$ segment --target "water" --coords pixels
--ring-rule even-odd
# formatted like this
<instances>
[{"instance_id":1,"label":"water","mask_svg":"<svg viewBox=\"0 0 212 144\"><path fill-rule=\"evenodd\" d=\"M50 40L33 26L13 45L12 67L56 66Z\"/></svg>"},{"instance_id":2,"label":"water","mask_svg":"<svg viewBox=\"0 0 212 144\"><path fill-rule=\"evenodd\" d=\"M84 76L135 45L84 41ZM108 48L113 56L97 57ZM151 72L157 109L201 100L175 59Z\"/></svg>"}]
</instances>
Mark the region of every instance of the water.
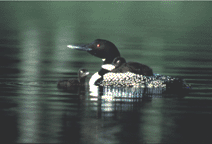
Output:
<instances>
[{"instance_id":1,"label":"water","mask_svg":"<svg viewBox=\"0 0 212 144\"><path fill-rule=\"evenodd\" d=\"M212 109L211 86L212 59L211 54L212 50L211 23L211 2L179 2L174 2L0 2L1 18L0 27L1 47L0 58L0 138L9 142L29 143L40 142L50 143L54 142L81 143L155 143L202 143L210 141L211 125L212 118L211 113ZM114 90L112 94L105 90L101 92L89 92L89 86L79 90L73 91L58 89L56 85L59 79L67 79L71 77L77 77L78 68L87 68L91 74L99 70L102 63L101 59L95 57L85 52L73 50L66 47L70 44L85 44L98 38L110 40L117 46L122 56L128 61L138 61L151 67L155 73L171 76L180 76L193 86L192 92L183 98L172 96L165 97L156 94L144 99L142 93L131 90L125 91Z\"/></svg>"}]
</instances>

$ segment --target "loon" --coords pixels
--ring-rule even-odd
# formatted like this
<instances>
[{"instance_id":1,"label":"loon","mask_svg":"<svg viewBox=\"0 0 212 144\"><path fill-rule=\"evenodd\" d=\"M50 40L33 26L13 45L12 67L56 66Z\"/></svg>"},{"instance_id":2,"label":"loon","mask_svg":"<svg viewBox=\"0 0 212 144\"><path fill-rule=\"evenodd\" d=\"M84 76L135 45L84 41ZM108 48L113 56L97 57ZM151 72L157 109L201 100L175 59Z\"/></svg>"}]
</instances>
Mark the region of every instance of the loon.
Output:
<instances>
[{"instance_id":1,"label":"loon","mask_svg":"<svg viewBox=\"0 0 212 144\"><path fill-rule=\"evenodd\" d=\"M81 68L80 70L79 68L78 74L78 78L72 78L68 80L62 80L58 81L57 86L61 88L65 88L77 86L84 86L85 84L85 80L87 76L88 74L89 76L89 71L88 73L87 69Z\"/></svg>"},{"instance_id":2,"label":"loon","mask_svg":"<svg viewBox=\"0 0 212 144\"><path fill-rule=\"evenodd\" d=\"M103 63L103 64L102 68L91 77L89 83L90 86L99 86L100 84L104 84L105 81L105 85L114 85L114 78L118 81L116 81L116 85L125 85L127 86L137 84L147 87L159 87L157 86L163 87L165 86L168 91L180 91L181 89L185 89L186 91L191 89L191 86L187 84L184 80L185 79L171 77L158 74L153 74L152 69L145 65L139 63L133 62L127 62L121 58L119 57L121 56L119 51L115 45L111 42L106 40L100 39L96 39L91 43L84 45L79 46L73 45L67 45L68 48L84 51L86 51L92 55L93 55L102 59ZM118 75L126 73L127 70L128 72L127 77L125 77L120 83L120 79L116 79L116 77L110 78L112 77L107 77L108 74L109 76L112 70L112 74L116 74ZM108 68L108 63L112 67L111 63L115 65L115 69L113 65L113 68ZM110 79L103 80L104 76ZM119 65L121 62L120 67L115 64L117 64ZM137 73L135 74L135 76L133 72ZM125 80L130 80L129 82ZM118 73L113 73L113 72L117 72Z\"/></svg>"},{"instance_id":3,"label":"loon","mask_svg":"<svg viewBox=\"0 0 212 144\"><path fill-rule=\"evenodd\" d=\"M151 68L146 65L135 62L127 62L126 64L126 60L122 57L117 57L113 60L112 64L106 64L102 65L102 68L110 71L114 73L121 73L132 72L132 73L141 75L146 76L153 76L153 72Z\"/></svg>"},{"instance_id":4,"label":"loon","mask_svg":"<svg viewBox=\"0 0 212 144\"><path fill-rule=\"evenodd\" d=\"M116 57L120 57L120 53L116 46L111 42L106 40L101 39L97 39L92 42L92 43L84 45L79 46L71 45L67 45L68 48L84 51L86 51L92 55L96 56L97 57L102 58L103 62L103 64L111 64ZM102 68L92 76L89 82L89 84L93 85L93 84L97 85L97 83L103 80L103 75L111 71L108 70L103 68ZM129 65L131 69L140 69L141 65L142 64L134 63L128 63L128 67ZM145 66L144 64L143 66Z\"/></svg>"}]
</instances>

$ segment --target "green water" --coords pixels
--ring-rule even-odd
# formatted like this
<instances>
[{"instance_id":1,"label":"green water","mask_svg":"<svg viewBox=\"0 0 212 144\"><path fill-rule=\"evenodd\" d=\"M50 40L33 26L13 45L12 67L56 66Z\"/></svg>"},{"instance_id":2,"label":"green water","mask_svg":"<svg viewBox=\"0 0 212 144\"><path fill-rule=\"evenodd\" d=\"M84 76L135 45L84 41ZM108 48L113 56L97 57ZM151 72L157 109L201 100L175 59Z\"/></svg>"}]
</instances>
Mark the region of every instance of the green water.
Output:
<instances>
[{"instance_id":1,"label":"green water","mask_svg":"<svg viewBox=\"0 0 212 144\"><path fill-rule=\"evenodd\" d=\"M8 131L2 131L1 139L14 142L59 142L92 143L126 143L134 141L134 143L145 143L202 142L210 139L209 134L201 131L210 130L211 114L211 102L212 44L212 28L211 2L184 2L180 1L142 2L117 1L99 2L77 2L66 1L62 2L0 2L0 49L0 76L1 86L0 92L1 108L0 115L4 118L0 122L2 130L8 129ZM59 79L75 77L79 68L87 68L91 74L99 70L102 64L102 60L87 53L66 48L70 44L87 44L98 38L111 41L117 46L122 56L128 61L136 61L150 66L154 73L172 76L180 76L193 86L192 92L182 100L158 98L147 102L121 104L117 103L108 103L114 111L106 113L101 106L101 100L95 103L86 92L80 95L72 94L56 89L56 83ZM6 139L6 135L10 135L10 139ZM6 81L11 85L5 85Z\"/></svg>"}]
</instances>

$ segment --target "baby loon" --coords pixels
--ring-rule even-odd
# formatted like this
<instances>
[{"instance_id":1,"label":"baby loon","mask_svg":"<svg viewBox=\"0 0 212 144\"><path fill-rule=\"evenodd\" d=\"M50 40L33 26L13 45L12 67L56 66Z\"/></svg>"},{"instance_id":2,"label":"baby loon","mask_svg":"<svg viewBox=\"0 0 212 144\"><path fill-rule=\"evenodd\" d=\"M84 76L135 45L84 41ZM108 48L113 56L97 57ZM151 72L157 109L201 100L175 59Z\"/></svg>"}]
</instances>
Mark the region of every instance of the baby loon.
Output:
<instances>
[{"instance_id":1,"label":"baby loon","mask_svg":"<svg viewBox=\"0 0 212 144\"><path fill-rule=\"evenodd\" d=\"M104 60L103 64L111 64L115 58L120 56L119 50L117 48L112 42L106 40L100 39L96 39L96 40L89 44L84 45L80 46L68 45L66 46L69 47L69 48L79 50L86 51L91 54L97 57L102 58L103 62ZM109 71L105 69L100 69L98 73L97 71L91 78L89 82L92 85L97 83L95 82L98 82L102 80L104 74L108 73ZM134 69L140 69L140 63L139 65L135 63L128 63L128 67L129 66Z\"/></svg>"},{"instance_id":2,"label":"baby loon","mask_svg":"<svg viewBox=\"0 0 212 144\"><path fill-rule=\"evenodd\" d=\"M87 70L88 69L82 69L84 68L80 69L79 68L78 74L78 78L74 78L67 80L60 80L57 84L58 87L62 87L65 88L75 86L84 86L85 84L85 79L89 73Z\"/></svg>"},{"instance_id":3,"label":"baby loon","mask_svg":"<svg viewBox=\"0 0 212 144\"><path fill-rule=\"evenodd\" d=\"M151 68L145 65L135 62L127 62L126 64L126 60L124 58L120 57L116 57L113 61L112 64L106 64L102 65L102 68L110 71L114 73L123 73L130 72L141 75L148 76L153 76L153 73Z\"/></svg>"}]
</instances>

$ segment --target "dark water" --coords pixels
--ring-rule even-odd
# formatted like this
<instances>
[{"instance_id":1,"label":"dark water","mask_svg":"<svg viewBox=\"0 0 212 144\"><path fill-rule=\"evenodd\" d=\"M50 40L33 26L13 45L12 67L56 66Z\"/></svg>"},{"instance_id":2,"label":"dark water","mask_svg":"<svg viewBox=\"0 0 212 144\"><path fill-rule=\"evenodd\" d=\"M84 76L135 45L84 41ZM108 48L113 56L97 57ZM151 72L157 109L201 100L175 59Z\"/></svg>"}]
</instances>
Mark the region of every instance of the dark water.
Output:
<instances>
[{"instance_id":1,"label":"dark water","mask_svg":"<svg viewBox=\"0 0 212 144\"><path fill-rule=\"evenodd\" d=\"M121 2L0 2L0 75L0 137L1 141L25 143L40 142L52 143L52 142L83 143L97 144L102 143L200 143L207 143L211 141L212 101L211 93L212 53L212 26L211 2L164 2ZM153 98L144 99L142 94L132 95L132 90L128 92L109 92L104 89L102 93L89 91L89 85L74 92L56 88L56 84L59 79L66 79L77 76L76 72L81 68L87 68L91 74L101 69L102 60L85 52L68 49L65 45L72 44L80 44L92 42L96 38L111 40L118 48L122 56L128 60L141 62L151 67L155 73L172 76L180 76L193 86L192 92L183 98L173 97L164 97L156 94Z\"/></svg>"}]
</instances>

